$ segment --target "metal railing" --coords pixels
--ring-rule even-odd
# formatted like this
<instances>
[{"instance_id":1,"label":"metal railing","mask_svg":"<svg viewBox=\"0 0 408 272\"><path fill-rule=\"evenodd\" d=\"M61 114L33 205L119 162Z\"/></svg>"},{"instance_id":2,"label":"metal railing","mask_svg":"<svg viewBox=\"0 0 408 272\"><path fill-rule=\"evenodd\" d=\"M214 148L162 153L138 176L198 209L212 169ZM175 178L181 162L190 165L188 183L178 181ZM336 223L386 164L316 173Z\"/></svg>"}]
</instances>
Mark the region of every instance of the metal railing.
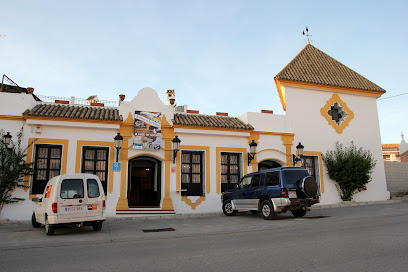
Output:
<instances>
[{"instance_id":1,"label":"metal railing","mask_svg":"<svg viewBox=\"0 0 408 272\"><path fill-rule=\"evenodd\" d=\"M38 98L44 103L55 103L56 100L68 101L71 105L73 100L75 105L90 105L90 101L87 100L82 98L68 97L51 96L37 95ZM97 101L93 101L95 102L104 104L105 107L118 107L119 104L118 101L99 100Z\"/></svg>"}]
</instances>

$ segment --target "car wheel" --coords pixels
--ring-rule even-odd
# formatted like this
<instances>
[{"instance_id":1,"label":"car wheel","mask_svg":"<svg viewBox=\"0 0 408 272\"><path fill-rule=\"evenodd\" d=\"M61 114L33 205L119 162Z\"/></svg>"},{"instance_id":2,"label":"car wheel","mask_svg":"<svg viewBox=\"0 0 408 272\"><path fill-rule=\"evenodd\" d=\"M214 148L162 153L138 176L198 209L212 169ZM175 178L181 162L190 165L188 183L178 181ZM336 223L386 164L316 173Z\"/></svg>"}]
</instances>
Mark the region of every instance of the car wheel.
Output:
<instances>
[{"instance_id":1,"label":"car wheel","mask_svg":"<svg viewBox=\"0 0 408 272\"><path fill-rule=\"evenodd\" d=\"M236 215L238 211L237 210L233 210L233 206L232 205L231 200L227 200L223 202L223 210L224 214L228 216L232 216Z\"/></svg>"},{"instance_id":2,"label":"car wheel","mask_svg":"<svg viewBox=\"0 0 408 272\"><path fill-rule=\"evenodd\" d=\"M295 210L291 211L294 216L297 217L302 217L306 215L307 211L303 209L299 210Z\"/></svg>"},{"instance_id":3,"label":"car wheel","mask_svg":"<svg viewBox=\"0 0 408 272\"><path fill-rule=\"evenodd\" d=\"M261 212L257 210L251 210L249 211L253 214L258 214Z\"/></svg>"},{"instance_id":4,"label":"car wheel","mask_svg":"<svg viewBox=\"0 0 408 272\"><path fill-rule=\"evenodd\" d=\"M34 228L38 228L41 227L41 224L36 221L35 213L33 213L32 216L31 221L32 225Z\"/></svg>"},{"instance_id":5,"label":"car wheel","mask_svg":"<svg viewBox=\"0 0 408 272\"><path fill-rule=\"evenodd\" d=\"M98 222L94 224L93 223L93 227L94 231L100 231L102 228L103 222Z\"/></svg>"},{"instance_id":6,"label":"car wheel","mask_svg":"<svg viewBox=\"0 0 408 272\"><path fill-rule=\"evenodd\" d=\"M275 214L273 206L271 201L270 200L266 200L261 203L261 211L262 215L265 220L269 220L275 217Z\"/></svg>"},{"instance_id":7,"label":"car wheel","mask_svg":"<svg viewBox=\"0 0 408 272\"><path fill-rule=\"evenodd\" d=\"M46 216L45 223L45 230L46 234L50 236L53 235L54 235L55 228L54 227L54 226L49 224L48 219Z\"/></svg>"}]
</instances>

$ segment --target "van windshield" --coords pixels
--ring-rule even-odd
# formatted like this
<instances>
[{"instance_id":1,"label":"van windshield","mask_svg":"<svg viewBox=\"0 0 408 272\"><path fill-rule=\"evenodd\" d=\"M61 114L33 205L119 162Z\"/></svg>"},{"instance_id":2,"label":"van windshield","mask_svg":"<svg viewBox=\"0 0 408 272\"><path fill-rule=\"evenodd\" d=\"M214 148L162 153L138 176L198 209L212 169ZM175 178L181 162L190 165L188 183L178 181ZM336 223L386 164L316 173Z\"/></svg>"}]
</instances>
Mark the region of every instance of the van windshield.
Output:
<instances>
[{"instance_id":1,"label":"van windshield","mask_svg":"<svg viewBox=\"0 0 408 272\"><path fill-rule=\"evenodd\" d=\"M83 180L81 179L64 179L61 184L61 190L60 194L61 198L66 199L84 198L84 189Z\"/></svg>"},{"instance_id":2,"label":"van windshield","mask_svg":"<svg viewBox=\"0 0 408 272\"><path fill-rule=\"evenodd\" d=\"M288 171L284 171L285 179L286 184L288 188L294 188L300 185L302 181L305 177L310 176L310 174L306 171L308 170L286 170Z\"/></svg>"}]
</instances>

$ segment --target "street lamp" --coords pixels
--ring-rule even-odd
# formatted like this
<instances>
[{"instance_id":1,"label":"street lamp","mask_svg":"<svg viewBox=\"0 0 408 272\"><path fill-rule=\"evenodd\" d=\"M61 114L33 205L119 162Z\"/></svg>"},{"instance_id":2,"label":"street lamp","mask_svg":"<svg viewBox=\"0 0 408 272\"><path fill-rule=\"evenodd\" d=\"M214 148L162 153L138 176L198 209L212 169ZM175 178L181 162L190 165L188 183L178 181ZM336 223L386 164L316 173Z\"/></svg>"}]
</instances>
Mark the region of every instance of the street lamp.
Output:
<instances>
[{"instance_id":1,"label":"street lamp","mask_svg":"<svg viewBox=\"0 0 408 272\"><path fill-rule=\"evenodd\" d=\"M294 153L293 156L293 166L295 166L297 162L301 160L303 157L303 151L304 147L301 143L300 141L299 143L296 147L297 151L299 157L297 157Z\"/></svg>"},{"instance_id":2,"label":"street lamp","mask_svg":"<svg viewBox=\"0 0 408 272\"><path fill-rule=\"evenodd\" d=\"M174 139L172 141L173 157L173 164L175 164L175 161L177 156L177 152L178 152L180 148L180 144L181 140L179 139L177 135L176 135Z\"/></svg>"},{"instance_id":3,"label":"street lamp","mask_svg":"<svg viewBox=\"0 0 408 272\"><path fill-rule=\"evenodd\" d=\"M11 141L12 135L10 135L10 132L7 132L7 134L3 136L4 140L4 145L5 143L6 147L8 147Z\"/></svg>"},{"instance_id":4,"label":"street lamp","mask_svg":"<svg viewBox=\"0 0 408 272\"><path fill-rule=\"evenodd\" d=\"M114 144L117 151L116 156L116 162L118 162L119 152L119 151L122 147L123 138L120 134L119 131L116 136L114 138Z\"/></svg>"},{"instance_id":5,"label":"street lamp","mask_svg":"<svg viewBox=\"0 0 408 272\"><path fill-rule=\"evenodd\" d=\"M249 166L251 161L253 160L256 153L256 150L257 144L253 139L252 142L249 144L250 148L250 152L248 154L248 166Z\"/></svg>"}]
</instances>

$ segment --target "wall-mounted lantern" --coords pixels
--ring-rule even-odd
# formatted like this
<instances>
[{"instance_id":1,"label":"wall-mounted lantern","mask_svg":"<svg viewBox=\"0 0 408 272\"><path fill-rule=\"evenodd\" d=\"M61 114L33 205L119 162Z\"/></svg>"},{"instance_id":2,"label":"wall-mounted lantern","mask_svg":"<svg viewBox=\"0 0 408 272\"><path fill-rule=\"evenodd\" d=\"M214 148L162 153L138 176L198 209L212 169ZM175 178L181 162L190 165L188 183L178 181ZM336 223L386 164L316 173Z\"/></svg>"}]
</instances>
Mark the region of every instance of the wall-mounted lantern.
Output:
<instances>
[{"instance_id":1,"label":"wall-mounted lantern","mask_svg":"<svg viewBox=\"0 0 408 272\"><path fill-rule=\"evenodd\" d=\"M119 131L116 136L114 138L114 144L117 152L116 155L116 162L118 162L119 155L119 151L122 147L123 138L120 134Z\"/></svg>"},{"instance_id":2,"label":"wall-mounted lantern","mask_svg":"<svg viewBox=\"0 0 408 272\"><path fill-rule=\"evenodd\" d=\"M256 150L257 144L253 139L252 141L249 145L250 149L250 152L248 154L248 166L249 166L251 161L253 160L256 153Z\"/></svg>"},{"instance_id":3,"label":"wall-mounted lantern","mask_svg":"<svg viewBox=\"0 0 408 272\"><path fill-rule=\"evenodd\" d=\"M293 156L293 166L296 166L296 163L299 161L303 158L303 153L304 147L301 143L300 141L299 143L296 147L297 151L299 157L297 157L294 153Z\"/></svg>"},{"instance_id":4,"label":"wall-mounted lantern","mask_svg":"<svg viewBox=\"0 0 408 272\"><path fill-rule=\"evenodd\" d=\"M173 163L174 165L177 156L177 152L178 152L180 148L180 144L181 140L179 139L177 135L176 135L174 139L172 141L173 157Z\"/></svg>"},{"instance_id":5,"label":"wall-mounted lantern","mask_svg":"<svg viewBox=\"0 0 408 272\"><path fill-rule=\"evenodd\" d=\"M8 147L11 141L12 137L12 135L10 135L10 132L7 132L7 134L3 136L4 140L3 140L6 147Z\"/></svg>"}]
</instances>

